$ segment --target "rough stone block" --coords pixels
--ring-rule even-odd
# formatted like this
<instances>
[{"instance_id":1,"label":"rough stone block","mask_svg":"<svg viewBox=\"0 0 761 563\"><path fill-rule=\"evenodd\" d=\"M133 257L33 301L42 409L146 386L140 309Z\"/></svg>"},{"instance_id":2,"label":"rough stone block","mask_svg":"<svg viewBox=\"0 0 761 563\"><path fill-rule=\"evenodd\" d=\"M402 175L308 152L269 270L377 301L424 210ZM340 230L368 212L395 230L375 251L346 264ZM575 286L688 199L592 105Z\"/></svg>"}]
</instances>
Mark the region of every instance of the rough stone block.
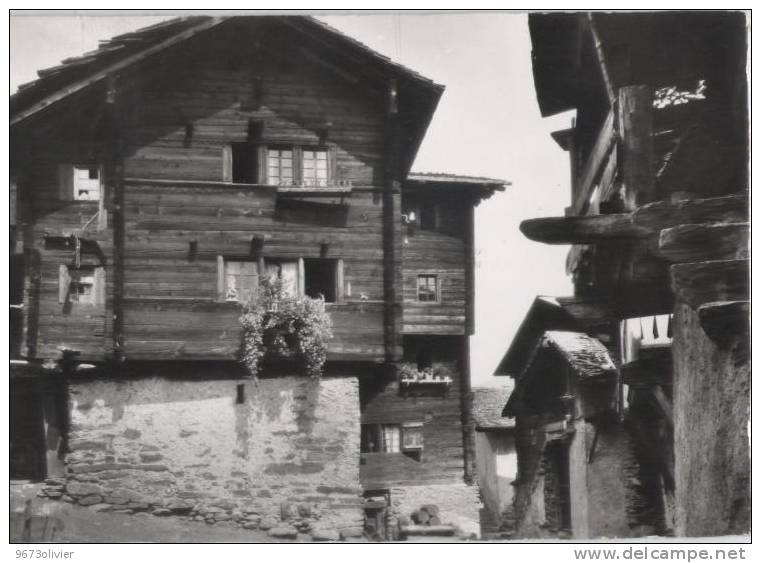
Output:
<instances>
[{"instance_id":1,"label":"rough stone block","mask_svg":"<svg viewBox=\"0 0 761 563\"><path fill-rule=\"evenodd\" d=\"M345 540L349 538L353 538L362 537L363 533L363 529L360 527L346 527L348 528L343 528L339 530L339 532L341 539Z\"/></svg>"},{"instance_id":2,"label":"rough stone block","mask_svg":"<svg viewBox=\"0 0 761 563\"><path fill-rule=\"evenodd\" d=\"M159 509L154 509L151 513L155 516L168 516L172 515L172 511L168 509L164 508L157 508Z\"/></svg>"},{"instance_id":3,"label":"rough stone block","mask_svg":"<svg viewBox=\"0 0 761 563\"><path fill-rule=\"evenodd\" d=\"M83 506L89 506L101 503L103 499L100 495L92 494L93 495L84 496L78 500L79 504Z\"/></svg>"},{"instance_id":4,"label":"rough stone block","mask_svg":"<svg viewBox=\"0 0 761 563\"><path fill-rule=\"evenodd\" d=\"M330 528L313 528L311 532L311 536L313 541L318 542L336 542L341 539L338 531L334 529Z\"/></svg>"},{"instance_id":5,"label":"rough stone block","mask_svg":"<svg viewBox=\"0 0 761 563\"><path fill-rule=\"evenodd\" d=\"M264 519L262 519L259 524L259 529L266 531L276 527L276 523L272 520L268 518Z\"/></svg>"},{"instance_id":6,"label":"rough stone block","mask_svg":"<svg viewBox=\"0 0 761 563\"><path fill-rule=\"evenodd\" d=\"M125 438L132 440L134 440L140 438L142 434L139 430L131 428L126 428L122 434Z\"/></svg>"},{"instance_id":7,"label":"rough stone block","mask_svg":"<svg viewBox=\"0 0 761 563\"><path fill-rule=\"evenodd\" d=\"M146 463L153 463L161 460L164 457L160 453L156 452L148 451L143 451L145 452L140 452L139 456L141 462Z\"/></svg>"},{"instance_id":8,"label":"rough stone block","mask_svg":"<svg viewBox=\"0 0 761 563\"><path fill-rule=\"evenodd\" d=\"M296 539L298 533L296 529L291 526L279 526L274 528L273 528L268 531L268 536L279 539Z\"/></svg>"},{"instance_id":9,"label":"rough stone block","mask_svg":"<svg viewBox=\"0 0 761 563\"><path fill-rule=\"evenodd\" d=\"M101 487L95 484L89 483L83 483L74 481L68 483L66 486L66 491L69 495L74 497L91 495L96 494L100 495L102 491Z\"/></svg>"}]
</instances>

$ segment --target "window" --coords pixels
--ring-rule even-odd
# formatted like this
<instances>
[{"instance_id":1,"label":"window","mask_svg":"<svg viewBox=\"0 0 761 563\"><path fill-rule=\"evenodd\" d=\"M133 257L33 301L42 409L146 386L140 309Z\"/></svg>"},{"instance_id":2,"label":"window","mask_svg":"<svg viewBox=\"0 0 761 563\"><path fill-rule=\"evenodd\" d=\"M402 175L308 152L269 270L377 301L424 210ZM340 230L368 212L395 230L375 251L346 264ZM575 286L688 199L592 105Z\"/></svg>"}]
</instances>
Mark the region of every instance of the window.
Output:
<instances>
[{"instance_id":1,"label":"window","mask_svg":"<svg viewBox=\"0 0 761 563\"><path fill-rule=\"evenodd\" d=\"M294 183L293 152L292 148L282 148L270 147L267 151L267 184L274 185L291 185Z\"/></svg>"},{"instance_id":2,"label":"window","mask_svg":"<svg viewBox=\"0 0 761 563\"><path fill-rule=\"evenodd\" d=\"M318 186L322 187L328 185L328 155L326 150L322 149L304 149L302 152L302 164L303 184L306 186Z\"/></svg>"},{"instance_id":3,"label":"window","mask_svg":"<svg viewBox=\"0 0 761 563\"><path fill-rule=\"evenodd\" d=\"M417 296L417 300L420 302L434 302L438 301L438 292L437 275L424 274L418 275Z\"/></svg>"},{"instance_id":4,"label":"window","mask_svg":"<svg viewBox=\"0 0 761 563\"><path fill-rule=\"evenodd\" d=\"M231 260L224 263L225 277L225 301L235 301L244 302L248 301L251 297L255 296L258 288L259 279L258 264L254 261L235 261Z\"/></svg>"},{"instance_id":5,"label":"window","mask_svg":"<svg viewBox=\"0 0 761 563\"><path fill-rule=\"evenodd\" d=\"M417 451L423 449L423 422L411 422L402 424L402 450L407 451Z\"/></svg>"},{"instance_id":6,"label":"window","mask_svg":"<svg viewBox=\"0 0 761 563\"><path fill-rule=\"evenodd\" d=\"M59 269L59 303L74 303L82 305L90 305L101 304L105 302L104 293L105 289L104 276L104 269L100 267L90 267L84 266L77 268L71 266L61 265Z\"/></svg>"},{"instance_id":7,"label":"window","mask_svg":"<svg viewBox=\"0 0 761 563\"><path fill-rule=\"evenodd\" d=\"M423 422L409 422L401 424L361 424L361 453L399 453L407 451L420 451L423 447Z\"/></svg>"},{"instance_id":8,"label":"window","mask_svg":"<svg viewBox=\"0 0 761 563\"><path fill-rule=\"evenodd\" d=\"M322 297L326 302L331 303L342 301L343 295L343 261L334 259L304 259L305 285L305 295L314 298L318 298Z\"/></svg>"},{"instance_id":9,"label":"window","mask_svg":"<svg viewBox=\"0 0 761 563\"><path fill-rule=\"evenodd\" d=\"M431 202L423 202L419 208L419 212L420 230L436 230L437 226L437 209L435 204Z\"/></svg>"},{"instance_id":10,"label":"window","mask_svg":"<svg viewBox=\"0 0 761 563\"><path fill-rule=\"evenodd\" d=\"M300 273L299 261L293 260L265 259L266 275L271 278L273 277L281 280L285 294L289 296L296 296L301 294L300 287L300 282L301 278Z\"/></svg>"},{"instance_id":11,"label":"window","mask_svg":"<svg viewBox=\"0 0 761 563\"><path fill-rule=\"evenodd\" d=\"M233 143L231 146L232 168L232 182L237 183L241 183L254 184L258 182L257 149L255 145L248 143Z\"/></svg>"},{"instance_id":12,"label":"window","mask_svg":"<svg viewBox=\"0 0 761 563\"><path fill-rule=\"evenodd\" d=\"M91 201L99 201L101 196L101 172L99 167L94 165L73 165L68 164L59 166L59 175L60 193L61 199L68 200Z\"/></svg>"}]
</instances>

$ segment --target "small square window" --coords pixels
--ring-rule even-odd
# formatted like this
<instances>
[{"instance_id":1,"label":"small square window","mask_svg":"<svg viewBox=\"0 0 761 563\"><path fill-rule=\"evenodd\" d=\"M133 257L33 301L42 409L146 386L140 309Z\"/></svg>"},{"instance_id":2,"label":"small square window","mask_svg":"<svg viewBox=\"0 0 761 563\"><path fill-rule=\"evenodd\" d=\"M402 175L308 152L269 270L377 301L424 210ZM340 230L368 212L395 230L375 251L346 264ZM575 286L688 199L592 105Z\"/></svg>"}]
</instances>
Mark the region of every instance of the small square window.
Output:
<instances>
[{"instance_id":1,"label":"small square window","mask_svg":"<svg viewBox=\"0 0 761 563\"><path fill-rule=\"evenodd\" d=\"M436 275L424 274L422 275L418 275L417 294L417 300L420 302L438 302L438 281Z\"/></svg>"},{"instance_id":2,"label":"small square window","mask_svg":"<svg viewBox=\"0 0 761 563\"><path fill-rule=\"evenodd\" d=\"M59 303L73 303L81 305L94 305L98 303L102 303L104 298L103 293L103 268L90 267L84 266L77 268L70 266L61 265L59 276Z\"/></svg>"},{"instance_id":3,"label":"small square window","mask_svg":"<svg viewBox=\"0 0 761 563\"><path fill-rule=\"evenodd\" d=\"M418 451L423 449L423 422L412 422L402 424L402 450L407 451Z\"/></svg>"},{"instance_id":4,"label":"small square window","mask_svg":"<svg viewBox=\"0 0 761 563\"><path fill-rule=\"evenodd\" d=\"M92 200L96 201L100 199L101 184L100 179L100 171L98 167L86 166L73 166L73 196L75 200Z\"/></svg>"}]
</instances>

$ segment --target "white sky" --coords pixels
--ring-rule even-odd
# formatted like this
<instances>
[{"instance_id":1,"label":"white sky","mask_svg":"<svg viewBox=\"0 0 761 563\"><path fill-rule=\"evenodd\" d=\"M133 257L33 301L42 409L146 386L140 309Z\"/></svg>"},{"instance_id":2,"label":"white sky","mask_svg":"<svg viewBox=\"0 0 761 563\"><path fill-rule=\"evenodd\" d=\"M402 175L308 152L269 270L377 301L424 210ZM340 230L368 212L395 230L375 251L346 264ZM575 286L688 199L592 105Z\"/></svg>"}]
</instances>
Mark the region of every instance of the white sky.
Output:
<instances>
[{"instance_id":1,"label":"white sky","mask_svg":"<svg viewBox=\"0 0 761 563\"><path fill-rule=\"evenodd\" d=\"M447 87L412 170L427 172L445 172L501 178L513 183L506 191L481 204L476 211L476 334L471 340L471 364L473 385L498 385L501 380L491 375L535 295L572 295L572 287L564 272L566 247L541 245L524 238L517 228L522 219L562 214L570 199L568 157L549 136L550 132L569 126L569 114L542 120L538 110L531 71L530 43L525 13L480 13L446 14L319 15L322 20L393 59ZM10 21L10 91L36 77L36 71L97 47L97 42L168 18L130 16L49 16L11 16Z\"/></svg>"}]
</instances>

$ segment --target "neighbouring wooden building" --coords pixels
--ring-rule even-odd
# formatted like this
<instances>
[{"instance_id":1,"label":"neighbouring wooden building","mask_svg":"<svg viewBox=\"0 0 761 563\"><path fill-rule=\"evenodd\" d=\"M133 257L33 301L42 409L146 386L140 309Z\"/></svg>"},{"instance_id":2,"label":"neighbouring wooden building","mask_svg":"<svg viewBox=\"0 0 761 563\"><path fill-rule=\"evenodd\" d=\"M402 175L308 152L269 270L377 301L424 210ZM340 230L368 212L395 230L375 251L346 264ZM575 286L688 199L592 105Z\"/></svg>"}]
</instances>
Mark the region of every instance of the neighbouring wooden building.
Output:
<instances>
[{"instance_id":1,"label":"neighbouring wooden building","mask_svg":"<svg viewBox=\"0 0 761 563\"><path fill-rule=\"evenodd\" d=\"M483 504L481 520L482 538L511 538L514 532L514 491L517 474L517 455L515 445L515 420L502 415L502 411L513 390L513 385L509 383L498 387L473 387L472 413L475 432L476 468L476 477Z\"/></svg>"},{"instance_id":2,"label":"neighbouring wooden building","mask_svg":"<svg viewBox=\"0 0 761 563\"><path fill-rule=\"evenodd\" d=\"M547 331L571 331L591 337L608 350L616 368L607 376L613 385L606 410L609 428L621 428L637 454L636 464L648 466L652 485L661 489L646 494L664 501L650 520L678 536L708 536L749 532L750 520L750 468L748 434L750 370L749 358L748 141L747 54L748 38L746 15L740 12L661 12L630 14L619 13L533 14L529 16L534 76L540 110L544 117L575 108L573 126L552 136L569 153L571 168L571 203L564 216L523 221L521 231L531 239L551 244L573 244L565 266L574 281L575 297L537 301L497 372L518 378L517 390L529 369L528 353L540 342L553 343ZM595 433L587 433L579 454L592 469L602 444ZM606 498L586 498L589 511L623 508L604 505ZM532 413L547 417L553 410L539 401ZM570 529L575 537L598 533L592 528ZM613 480L609 490L623 491L627 484ZM622 535L641 533L631 521ZM571 468L572 451L560 455ZM571 391L567 408L580 397ZM548 367L544 377L554 377L556 368ZM618 497L630 509L632 500ZM521 425L519 417L516 432L520 441Z\"/></svg>"},{"instance_id":3,"label":"neighbouring wooden building","mask_svg":"<svg viewBox=\"0 0 761 563\"><path fill-rule=\"evenodd\" d=\"M393 538L395 518L427 504L439 504L441 522L478 533L478 497L472 485L474 446L469 423L469 335L473 333L473 208L505 185L501 180L408 172L442 93L442 87L312 18L296 16L183 17L110 39L95 50L43 71L11 97L11 476L48 480L47 496L108 509L190 515L211 522L234 519L244 526L264 529L289 525L330 538L357 536L367 520L379 536ZM277 275L298 294L324 298L334 327L323 379L301 378L289 361L266 361L258 383L248 379L239 362L241 302L264 275Z\"/></svg>"}]
</instances>

